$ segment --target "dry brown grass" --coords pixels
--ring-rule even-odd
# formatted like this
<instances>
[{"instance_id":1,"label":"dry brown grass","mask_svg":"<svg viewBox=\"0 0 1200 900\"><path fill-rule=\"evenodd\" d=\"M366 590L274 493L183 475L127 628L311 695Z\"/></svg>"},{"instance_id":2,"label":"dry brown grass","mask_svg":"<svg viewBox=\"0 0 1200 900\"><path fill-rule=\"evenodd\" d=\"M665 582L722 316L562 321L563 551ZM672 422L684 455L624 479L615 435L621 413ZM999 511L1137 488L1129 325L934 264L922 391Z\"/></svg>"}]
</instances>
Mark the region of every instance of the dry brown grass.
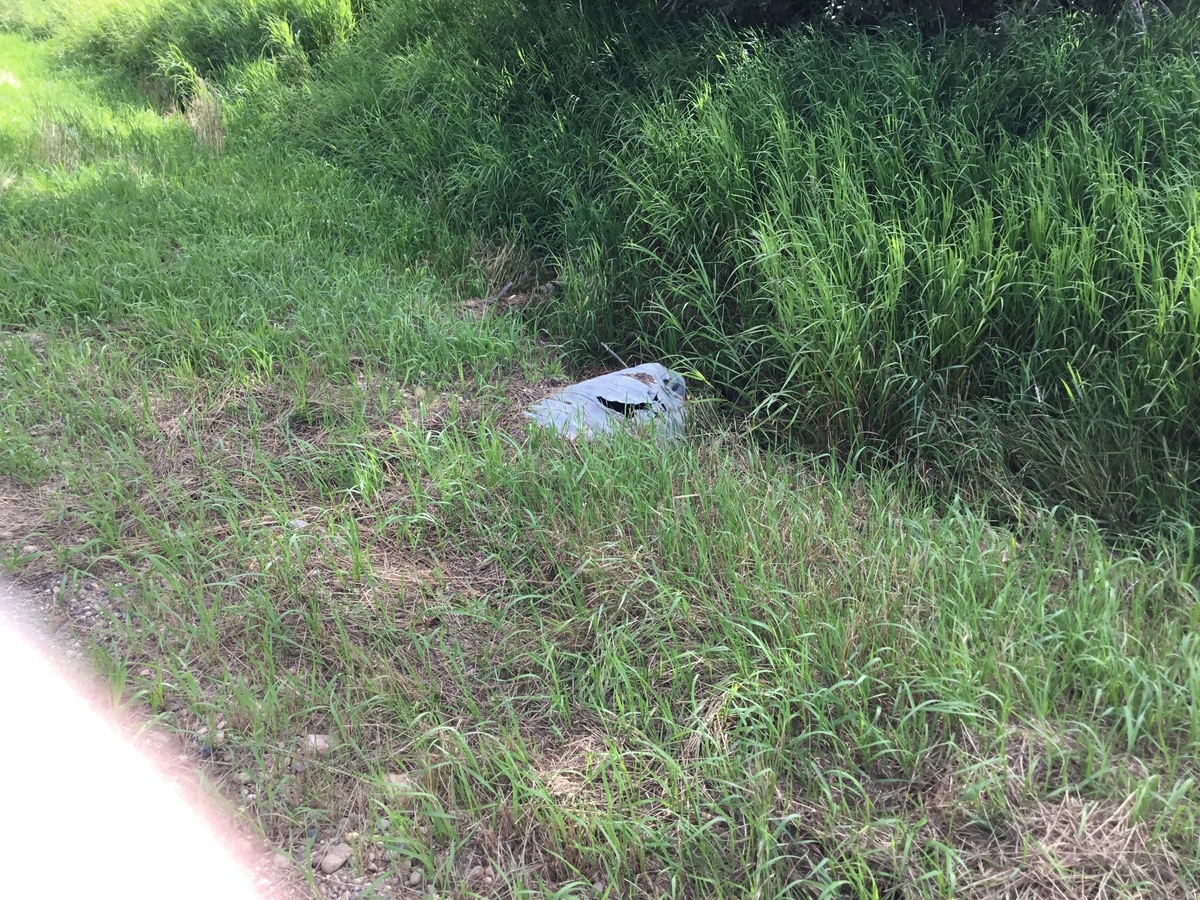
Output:
<instances>
[{"instance_id":1,"label":"dry brown grass","mask_svg":"<svg viewBox=\"0 0 1200 900\"><path fill-rule=\"evenodd\" d=\"M1119 801L1086 800L1073 791L1051 798L1040 787L1057 767L1074 768L1072 742L1056 735L1035 735L1021 728L1010 732L1004 757L972 760L972 752L920 798L919 809L931 838L959 849L966 871L958 895L979 900L1101 900L1105 898L1187 898L1176 858L1168 847L1153 839L1146 823L1133 818L1134 796ZM965 744L975 743L968 733ZM980 791L981 780L989 787Z\"/></svg>"},{"instance_id":2,"label":"dry brown grass","mask_svg":"<svg viewBox=\"0 0 1200 900\"><path fill-rule=\"evenodd\" d=\"M1074 900L1078 898L1143 897L1183 898L1187 896L1174 861L1168 853L1151 843L1146 825L1131 820L1132 796L1121 803L1085 802L1071 796L1056 803L1043 802L1027 804L1013 820L1011 837L1005 842L996 841L989 847L974 848L969 857L973 879L968 896L999 900Z\"/></svg>"},{"instance_id":3,"label":"dry brown grass","mask_svg":"<svg viewBox=\"0 0 1200 900\"><path fill-rule=\"evenodd\" d=\"M226 139L223 123L222 105L218 96L203 80L199 80L195 92L186 106L185 119L199 143L219 154L224 152Z\"/></svg>"},{"instance_id":4,"label":"dry brown grass","mask_svg":"<svg viewBox=\"0 0 1200 900\"><path fill-rule=\"evenodd\" d=\"M490 243L479 242L473 249L468 269L473 268L481 274L486 282L488 294L507 293L506 288L519 292L530 290L536 282L537 267L527 250L514 241Z\"/></svg>"},{"instance_id":5,"label":"dry brown grass","mask_svg":"<svg viewBox=\"0 0 1200 900\"><path fill-rule=\"evenodd\" d=\"M75 128L56 121L43 119L39 124L36 146L38 156L48 165L60 167L69 172L77 167L81 158L81 145L79 133Z\"/></svg>"},{"instance_id":6,"label":"dry brown grass","mask_svg":"<svg viewBox=\"0 0 1200 900\"><path fill-rule=\"evenodd\" d=\"M15 544L26 539L42 520L42 516L35 499L33 491L7 479L0 479L0 547L10 542Z\"/></svg>"}]
</instances>

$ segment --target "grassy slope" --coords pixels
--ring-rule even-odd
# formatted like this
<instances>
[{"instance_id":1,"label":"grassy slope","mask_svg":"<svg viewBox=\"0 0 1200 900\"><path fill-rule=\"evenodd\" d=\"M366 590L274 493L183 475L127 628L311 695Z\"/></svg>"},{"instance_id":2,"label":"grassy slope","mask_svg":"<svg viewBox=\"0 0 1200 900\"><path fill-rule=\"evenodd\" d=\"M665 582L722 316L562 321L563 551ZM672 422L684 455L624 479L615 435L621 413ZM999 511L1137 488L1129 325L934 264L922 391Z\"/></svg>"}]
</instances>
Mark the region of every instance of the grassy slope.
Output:
<instances>
[{"instance_id":1,"label":"grassy slope","mask_svg":"<svg viewBox=\"0 0 1200 900\"><path fill-rule=\"evenodd\" d=\"M735 34L720 26L670 28L636 3L600 4L582 16L576 4L531 0L515 4L442 0L379 3L354 40L330 56L285 115L326 155L427 202L460 233L505 232L555 260L567 289L554 325L588 353L605 340L621 349L682 360L767 426L847 457L916 459L949 481L1028 495L1090 515L1121 531L1197 515L1194 423L1200 410L1200 297L1195 286L1200 88L1196 16L1156 25L1147 39L1117 36L1081 14L934 39L903 28L881 34Z\"/></svg>"},{"instance_id":2,"label":"grassy slope","mask_svg":"<svg viewBox=\"0 0 1200 900\"><path fill-rule=\"evenodd\" d=\"M896 479L850 477L762 453L718 424L702 421L686 446L666 448L629 441L575 448L522 436L510 414L557 367L514 317L473 317L450 289L412 263L428 233L422 212L288 145L261 146L229 110L227 155L198 146L181 117L163 118L119 78L58 64L48 45L0 33L0 141L7 167L0 203L1 473L44 517L10 546L7 565L30 576L64 572L65 597L89 574L121 585L111 615L90 626L94 656L119 695L185 732L227 724L210 770L281 845L302 852L305 829L373 831L388 818L379 884L415 862L444 893L581 896L596 882L611 896L884 896L900 885L908 896L1097 890L1185 895L1200 864L1194 790L1200 727L1195 564L1184 552L1149 561L1112 554L1086 522L1064 526L1036 513L1018 532L995 528L965 507L939 505ZM338 749L299 773L285 761L307 731L334 734ZM382 785L388 772L406 776L398 795Z\"/></svg>"}]
</instances>

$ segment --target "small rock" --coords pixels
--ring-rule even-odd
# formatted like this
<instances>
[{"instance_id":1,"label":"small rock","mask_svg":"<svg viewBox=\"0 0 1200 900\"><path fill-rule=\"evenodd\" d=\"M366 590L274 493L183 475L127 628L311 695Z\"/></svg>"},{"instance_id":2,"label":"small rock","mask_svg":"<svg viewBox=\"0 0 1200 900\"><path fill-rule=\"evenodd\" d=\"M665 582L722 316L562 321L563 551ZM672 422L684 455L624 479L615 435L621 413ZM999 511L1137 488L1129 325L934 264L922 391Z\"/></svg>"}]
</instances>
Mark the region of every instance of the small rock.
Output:
<instances>
[{"instance_id":1,"label":"small rock","mask_svg":"<svg viewBox=\"0 0 1200 900\"><path fill-rule=\"evenodd\" d=\"M38 549L35 545L26 545L22 547L22 554L25 555L36 553Z\"/></svg>"},{"instance_id":2,"label":"small rock","mask_svg":"<svg viewBox=\"0 0 1200 900\"><path fill-rule=\"evenodd\" d=\"M469 871L467 875L468 881L473 881L478 878L481 878L484 869L479 865L474 865Z\"/></svg>"},{"instance_id":3,"label":"small rock","mask_svg":"<svg viewBox=\"0 0 1200 900\"><path fill-rule=\"evenodd\" d=\"M423 872L419 867L410 873L408 877L407 882L410 887L416 887L421 884L423 877Z\"/></svg>"},{"instance_id":4,"label":"small rock","mask_svg":"<svg viewBox=\"0 0 1200 900\"><path fill-rule=\"evenodd\" d=\"M249 772L242 771L235 774L234 779L240 784L247 784L252 781L252 777Z\"/></svg>"},{"instance_id":5,"label":"small rock","mask_svg":"<svg viewBox=\"0 0 1200 900\"><path fill-rule=\"evenodd\" d=\"M319 837L319 830L314 826L310 826L305 833L305 838L310 841L316 841Z\"/></svg>"},{"instance_id":6,"label":"small rock","mask_svg":"<svg viewBox=\"0 0 1200 900\"><path fill-rule=\"evenodd\" d=\"M151 677L152 673L150 669L144 668L139 672L140 677L147 678Z\"/></svg>"},{"instance_id":7,"label":"small rock","mask_svg":"<svg viewBox=\"0 0 1200 900\"><path fill-rule=\"evenodd\" d=\"M226 719L222 718L217 721L216 726L216 730L222 730L226 729L228 724Z\"/></svg>"},{"instance_id":8,"label":"small rock","mask_svg":"<svg viewBox=\"0 0 1200 900\"><path fill-rule=\"evenodd\" d=\"M354 831L350 831L345 834L345 840L350 842L354 842L360 837L359 833Z\"/></svg>"},{"instance_id":9,"label":"small rock","mask_svg":"<svg viewBox=\"0 0 1200 900\"><path fill-rule=\"evenodd\" d=\"M592 891L596 896L600 896L604 891L606 887L606 883L602 881L598 881L592 884Z\"/></svg>"},{"instance_id":10,"label":"small rock","mask_svg":"<svg viewBox=\"0 0 1200 900\"><path fill-rule=\"evenodd\" d=\"M225 731L216 731L213 737L214 743L218 745L223 744L225 740Z\"/></svg>"},{"instance_id":11,"label":"small rock","mask_svg":"<svg viewBox=\"0 0 1200 900\"><path fill-rule=\"evenodd\" d=\"M326 874L332 874L342 867L352 856L353 851L349 844L343 842L334 845L328 849L322 858L320 864L321 871Z\"/></svg>"},{"instance_id":12,"label":"small rock","mask_svg":"<svg viewBox=\"0 0 1200 900\"><path fill-rule=\"evenodd\" d=\"M4 541L12 540L15 536L14 532L7 530L0 533L0 540L6 540Z\"/></svg>"},{"instance_id":13,"label":"small rock","mask_svg":"<svg viewBox=\"0 0 1200 900\"><path fill-rule=\"evenodd\" d=\"M289 868L292 864L292 860L281 853L276 853L272 855L271 862L274 867L279 868Z\"/></svg>"},{"instance_id":14,"label":"small rock","mask_svg":"<svg viewBox=\"0 0 1200 900\"><path fill-rule=\"evenodd\" d=\"M385 776L385 790L390 799L395 803L406 805L410 795L416 792L416 787L408 775L400 773L390 773Z\"/></svg>"},{"instance_id":15,"label":"small rock","mask_svg":"<svg viewBox=\"0 0 1200 900\"><path fill-rule=\"evenodd\" d=\"M324 734L308 734L305 738L305 747L306 751L318 755L325 755L329 753L332 745L329 736Z\"/></svg>"},{"instance_id":16,"label":"small rock","mask_svg":"<svg viewBox=\"0 0 1200 900\"><path fill-rule=\"evenodd\" d=\"M288 522L288 527L295 531L299 531L308 527L308 523L302 518L297 518Z\"/></svg>"}]
</instances>

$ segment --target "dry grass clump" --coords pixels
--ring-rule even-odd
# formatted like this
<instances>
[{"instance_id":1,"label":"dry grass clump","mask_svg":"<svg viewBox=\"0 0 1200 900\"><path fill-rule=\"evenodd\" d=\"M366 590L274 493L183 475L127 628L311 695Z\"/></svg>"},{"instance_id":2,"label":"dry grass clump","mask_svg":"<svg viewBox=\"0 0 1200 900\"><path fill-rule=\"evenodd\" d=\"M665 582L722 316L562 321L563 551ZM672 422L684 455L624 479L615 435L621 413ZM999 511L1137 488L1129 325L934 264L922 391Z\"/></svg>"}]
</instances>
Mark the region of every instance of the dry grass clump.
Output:
<instances>
[{"instance_id":1,"label":"dry grass clump","mask_svg":"<svg viewBox=\"0 0 1200 900\"><path fill-rule=\"evenodd\" d=\"M1123 897L1184 898L1186 894L1176 857L1135 814L1136 797L1133 793L1120 800L1087 800L1073 789L1057 796L1043 788L1065 774L1075 782L1075 747L1064 738L1035 736L1020 728L1007 735L1005 753L990 759L970 759L935 785L926 799L923 811L937 840L958 850L964 871L959 894L981 900L1030 900Z\"/></svg>"},{"instance_id":2,"label":"dry grass clump","mask_svg":"<svg viewBox=\"0 0 1200 900\"><path fill-rule=\"evenodd\" d=\"M222 106L219 97L203 80L198 80L196 89L186 106L185 119L200 145L208 147L218 154L223 153L225 148L225 134L223 126Z\"/></svg>"},{"instance_id":3,"label":"dry grass clump","mask_svg":"<svg viewBox=\"0 0 1200 900\"><path fill-rule=\"evenodd\" d=\"M78 166L81 156L80 136L76 128L51 120L42 120L39 125L37 140L37 154L47 165L60 167L69 173Z\"/></svg>"},{"instance_id":4,"label":"dry grass clump","mask_svg":"<svg viewBox=\"0 0 1200 900\"><path fill-rule=\"evenodd\" d=\"M1154 845L1145 823L1132 821L1133 796L1121 803L1087 802L1069 796L1056 803L1043 802L1026 807L1013 819L1011 839L967 855L974 879L967 896L1000 900L1100 898L1107 897L1183 898L1187 896L1174 861L1168 852Z\"/></svg>"}]
</instances>

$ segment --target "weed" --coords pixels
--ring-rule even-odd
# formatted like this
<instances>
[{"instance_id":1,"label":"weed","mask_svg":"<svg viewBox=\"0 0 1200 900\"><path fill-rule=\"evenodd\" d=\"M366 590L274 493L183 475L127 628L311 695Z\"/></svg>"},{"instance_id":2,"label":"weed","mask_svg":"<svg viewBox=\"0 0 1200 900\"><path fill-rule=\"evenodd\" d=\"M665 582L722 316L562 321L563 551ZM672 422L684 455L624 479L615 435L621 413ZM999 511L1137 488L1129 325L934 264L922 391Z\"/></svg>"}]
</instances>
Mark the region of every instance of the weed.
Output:
<instances>
[{"instance_id":1,"label":"weed","mask_svg":"<svg viewBox=\"0 0 1200 900\"><path fill-rule=\"evenodd\" d=\"M578 25L577 4L537 17L512 6L375 5L354 43L281 89L275 60L225 69L226 153L205 151L178 116L163 116L125 82L56 58L53 45L0 33L0 50L21 91L0 84L0 135L14 179L0 198L0 523L6 568L62 586L57 610L110 683L115 706L136 706L194 741L198 763L270 838L300 858L357 831L351 870L385 892L405 891L413 868L442 895L689 897L1106 895L1187 897L1196 892L1200 665L1195 528L1180 522L1141 545L1107 539L1094 522L1016 498L1017 522L991 521L983 499L941 493L900 468L867 471L764 447L715 404L697 404L687 441L667 446L627 436L573 445L517 426L522 407L574 372L504 303L476 316L462 301L513 287L536 322L612 340L622 354L669 348L758 418L846 445L896 440L939 471L987 466L1014 433L1029 456L1085 507L1117 479L1138 489L1115 501L1112 522L1159 502L1164 458L1190 476L1182 448L1113 448L1137 416L1188 409L1186 306L1189 270L1155 265L1184 251L1189 202L1143 171L1153 157L1188 163L1190 66L1177 52L1146 58L1068 21L1025 36L1008 82L970 43L951 48L983 83L974 86L902 36L844 40L641 32L633 19ZM70 171L37 151L40 120L75 127L79 157ZM1183 104L1154 107L1169 127L1128 111L1118 87ZM562 292L534 290L552 247ZM1079 95L1097 104L1086 122L1063 111ZM1112 406L1104 419L1069 399L1088 394ZM1141 380L1122 381L1135 347L1146 354ZM1054 55L1073 33L1082 63ZM1084 134L1097 143L1053 154Z\"/></svg>"},{"instance_id":2,"label":"weed","mask_svg":"<svg viewBox=\"0 0 1200 900\"><path fill-rule=\"evenodd\" d=\"M839 37L802 30L771 39L710 25L665 27L647 12L600 10L581 19L574 6L535 4L523 9L432 0L424 4L384 4L300 96L303 109L284 102L278 115L324 153L429 204L465 241L510 234L561 272L567 295L543 311L538 322L590 354L613 341L705 372L722 395L766 428L852 460L915 461L961 487L1064 503L1123 530L1195 512L1196 316L1191 293L1195 203L1183 173L1196 168L1190 111L1200 99L1192 18L1161 24L1147 40L1123 39L1081 16L931 40L904 29Z\"/></svg>"}]
</instances>

